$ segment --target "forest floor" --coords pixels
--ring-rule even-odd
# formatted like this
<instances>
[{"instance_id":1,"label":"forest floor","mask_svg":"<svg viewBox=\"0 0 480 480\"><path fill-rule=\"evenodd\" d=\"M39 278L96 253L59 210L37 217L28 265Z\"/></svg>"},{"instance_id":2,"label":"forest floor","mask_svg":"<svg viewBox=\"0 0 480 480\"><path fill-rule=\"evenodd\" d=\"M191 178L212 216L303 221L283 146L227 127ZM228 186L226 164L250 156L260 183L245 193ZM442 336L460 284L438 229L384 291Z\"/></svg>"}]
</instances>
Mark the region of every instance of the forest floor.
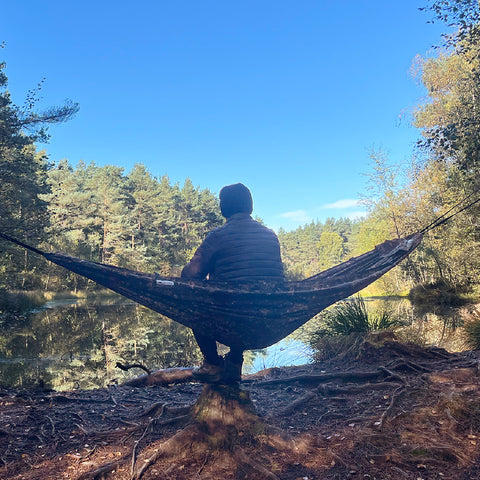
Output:
<instances>
[{"instance_id":1,"label":"forest floor","mask_svg":"<svg viewBox=\"0 0 480 480\"><path fill-rule=\"evenodd\" d=\"M165 386L132 387L116 386L106 389L64 392L0 389L0 478L16 480L159 479L266 479L301 480L368 479L455 480L480 479L480 352L473 351L451 354L441 349L399 343L393 338L377 338L364 341L358 349L320 364L270 369L244 378L240 389L247 391L261 421L255 438L242 439L242 432L237 432L230 444L215 445L185 434L192 417L188 413L202 391L202 385L190 382Z\"/></svg>"}]
</instances>

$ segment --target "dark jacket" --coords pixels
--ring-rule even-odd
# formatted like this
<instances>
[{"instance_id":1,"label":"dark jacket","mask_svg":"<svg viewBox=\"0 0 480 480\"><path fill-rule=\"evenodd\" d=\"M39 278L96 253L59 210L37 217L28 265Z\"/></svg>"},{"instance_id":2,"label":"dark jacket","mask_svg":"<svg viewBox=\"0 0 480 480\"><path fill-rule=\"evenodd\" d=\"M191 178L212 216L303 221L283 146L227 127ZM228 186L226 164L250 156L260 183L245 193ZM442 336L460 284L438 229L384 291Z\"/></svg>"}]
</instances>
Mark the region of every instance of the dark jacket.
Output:
<instances>
[{"instance_id":1,"label":"dark jacket","mask_svg":"<svg viewBox=\"0 0 480 480\"><path fill-rule=\"evenodd\" d=\"M208 276L211 281L280 281L284 279L283 270L278 239L275 233L254 220L246 213L238 213L231 216L223 226L214 230L209 234L195 253L192 259L184 268L182 272L182 277L187 278L204 279Z\"/></svg>"}]
</instances>

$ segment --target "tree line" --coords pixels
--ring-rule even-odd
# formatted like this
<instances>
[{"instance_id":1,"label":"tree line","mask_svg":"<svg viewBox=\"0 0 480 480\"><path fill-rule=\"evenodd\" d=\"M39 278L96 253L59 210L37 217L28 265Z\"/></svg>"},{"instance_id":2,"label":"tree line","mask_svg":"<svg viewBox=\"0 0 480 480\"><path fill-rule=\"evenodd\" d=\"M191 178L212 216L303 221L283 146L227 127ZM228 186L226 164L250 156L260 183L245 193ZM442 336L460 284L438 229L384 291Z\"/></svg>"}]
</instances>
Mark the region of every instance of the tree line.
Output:
<instances>
[{"instance_id":1,"label":"tree line","mask_svg":"<svg viewBox=\"0 0 480 480\"><path fill-rule=\"evenodd\" d=\"M68 120L79 108L73 102L38 113L36 107L40 85L29 93L24 106L13 105L8 90L4 63L0 67L0 167L2 212L0 216L0 230L38 247L60 251L83 258L165 275L177 275L207 233L223 223L214 193L193 185L188 178L183 185L172 184L167 176L156 178L140 163L128 172L117 166L80 163L74 166L66 160L51 164L45 151L38 150L37 143L48 139L48 125ZM393 165L386 152L370 151L371 167L365 200L370 214L362 220L335 219L307 224L291 232L278 231L286 272L289 279L305 278L372 248L386 239L409 234L420 230L468 195L475 197L480 185L480 11L478 3L465 0L437 0L428 4L433 16L457 27L431 57L415 59L414 73L424 86L428 96L414 110L412 120L421 137L408 165ZM379 281L376 289L388 293L406 292L414 285L444 282L458 290L472 290L480 284L480 206L474 205L428 235L410 259ZM88 282L2 242L0 261L0 288L37 288L55 290L82 288L89 286Z\"/></svg>"}]
</instances>

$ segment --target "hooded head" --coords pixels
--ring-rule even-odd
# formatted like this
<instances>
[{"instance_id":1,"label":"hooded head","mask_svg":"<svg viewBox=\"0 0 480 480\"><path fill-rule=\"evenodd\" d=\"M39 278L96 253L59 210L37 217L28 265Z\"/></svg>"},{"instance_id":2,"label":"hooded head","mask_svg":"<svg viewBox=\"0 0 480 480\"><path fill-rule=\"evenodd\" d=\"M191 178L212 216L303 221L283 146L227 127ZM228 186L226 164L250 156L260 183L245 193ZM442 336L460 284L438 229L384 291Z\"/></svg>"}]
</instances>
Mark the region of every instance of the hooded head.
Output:
<instances>
[{"instance_id":1,"label":"hooded head","mask_svg":"<svg viewBox=\"0 0 480 480\"><path fill-rule=\"evenodd\" d=\"M221 212L226 219L237 213L244 213L251 214L253 210L253 202L251 194L248 188L244 185L240 183L230 185L222 188L219 195Z\"/></svg>"}]
</instances>

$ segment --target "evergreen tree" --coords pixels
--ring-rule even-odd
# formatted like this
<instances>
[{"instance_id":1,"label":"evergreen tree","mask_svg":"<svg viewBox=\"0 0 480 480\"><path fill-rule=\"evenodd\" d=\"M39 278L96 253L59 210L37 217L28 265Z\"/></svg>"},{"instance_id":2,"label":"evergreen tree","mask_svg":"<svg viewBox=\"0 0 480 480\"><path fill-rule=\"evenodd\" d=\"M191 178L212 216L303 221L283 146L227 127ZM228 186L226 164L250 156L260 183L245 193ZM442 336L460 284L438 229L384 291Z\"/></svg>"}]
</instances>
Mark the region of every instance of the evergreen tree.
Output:
<instances>
[{"instance_id":1,"label":"evergreen tree","mask_svg":"<svg viewBox=\"0 0 480 480\"><path fill-rule=\"evenodd\" d=\"M64 107L54 108L39 112L35 109L41 84L29 93L24 106L20 107L13 104L7 87L8 81L5 73L6 63L0 63L0 173L2 213L0 217L0 231L20 238L34 245L38 245L43 235L43 230L47 223L46 204L40 197L48 191L46 183L47 158L44 152L37 152L35 142L48 140L48 125L68 120L78 109L78 105L67 103ZM22 252L3 243L2 248L4 254L0 260L0 286L19 287L36 286L35 281L31 274L34 270L33 265L29 264L28 252Z\"/></svg>"},{"instance_id":2,"label":"evergreen tree","mask_svg":"<svg viewBox=\"0 0 480 480\"><path fill-rule=\"evenodd\" d=\"M159 243L158 234L155 228L155 222L157 217L156 206L159 200L161 190L158 182L148 171L144 165L140 164L135 164L133 168L126 178L126 186L130 203L128 206L131 226L131 236L130 240L131 254L128 260L129 268L135 268L142 271L150 271L152 266L159 267L158 257L159 253L158 248ZM158 272L158 267L154 269Z\"/></svg>"}]
</instances>

